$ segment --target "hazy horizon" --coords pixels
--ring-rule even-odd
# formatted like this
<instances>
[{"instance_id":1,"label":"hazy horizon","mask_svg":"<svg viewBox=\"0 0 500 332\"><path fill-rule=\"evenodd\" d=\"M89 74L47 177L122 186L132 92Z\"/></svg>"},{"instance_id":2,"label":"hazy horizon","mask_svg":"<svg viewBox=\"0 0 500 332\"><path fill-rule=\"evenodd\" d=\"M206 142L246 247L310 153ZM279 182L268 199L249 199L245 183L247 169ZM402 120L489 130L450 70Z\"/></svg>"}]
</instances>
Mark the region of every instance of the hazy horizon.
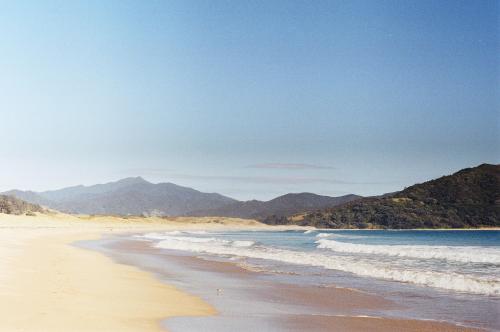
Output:
<instances>
[{"instance_id":1,"label":"hazy horizon","mask_svg":"<svg viewBox=\"0 0 500 332\"><path fill-rule=\"evenodd\" d=\"M207 191L200 190L194 187L190 187L179 183L175 183L170 181L153 181L143 176L138 175L136 176L128 176L128 177L111 180L98 183L82 184L76 184L63 187L53 188L38 190L33 190L26 188L23 189L19 188L12 188L9 190L18 190L38 192L56 191L73 187L85 186L104 185L130 179L141 179L152 184L169 183L201 191L201 192L222 194L221 193L209 190ZM308 193L319 194L314 192L299 191L295 192L285 192L281 194L277 194L276 196L267 197L262 199L258 199L254 197L241 199L225 194L222 195L242 201L256 200L255 199L264 201L276 198L283 195L288 194L293 194ZM381 193L370 195L366 195L366 197L370 196L374 196L386 194L391 192L381 192ZM356 193L337 194L336 196L342 196L350 194L361 195ZM394 191L397 191L405 189L408 186L405 186ZM432 178L424 181L434 180L436 178ZM444 174L441 176L452 175L450 174ZM419 183L414 183L410 185L418 184Z\"/></svg>"},{"instance_id":2,"label":"hazy horizon","mask_svg":"<svg viewBox=\"0 0 500 332\"><path fill-rule=\"evenodd\" d=\"M103 183L138 175L152 182L169 182L207 192L215 192L239 199L268 199L290 192L307 192L335 196L347 194L372 195L386 193L484 163L500 164L500 111L499 79L500 65L499 6L497 1L328 1L322 2L280 1L266 2L184 1L154 2L120 1L99 2L19 1L5 3L0 14L0 61L3 65L0 81L0 156L0 191L15 189L43 191L81 184Z\"/></svg>"}]
</instances>

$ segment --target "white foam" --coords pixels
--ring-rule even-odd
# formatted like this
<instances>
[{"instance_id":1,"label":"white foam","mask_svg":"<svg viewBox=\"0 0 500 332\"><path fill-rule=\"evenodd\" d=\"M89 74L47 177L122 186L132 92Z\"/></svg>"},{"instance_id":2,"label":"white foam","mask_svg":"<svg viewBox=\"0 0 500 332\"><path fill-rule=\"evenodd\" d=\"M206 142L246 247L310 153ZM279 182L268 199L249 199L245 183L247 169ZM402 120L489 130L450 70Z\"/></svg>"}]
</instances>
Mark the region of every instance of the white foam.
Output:
<instances>
[{"instance_id":1,"label":"white foam","mask_svg":"<svg viewBox=\"0 0 500 332\"><path fill-rule=\"evenodd\" d=\"M238 247L250 247L254 245L255 243L254 241L238 240L231 242L232 247L233 246Z\"/></svg>"},{"instance_id":2,"label":"white foam","mask_svg":"<svg viewBox=\"0 0 500 332\"><path fill-rule=\"evenodd\" d=\"M427 246L421 245L376 245L358 244L341 242L328 239L320 239L315 242L318 244L317 248L328 249L336 252L362 254L368 254L423 259L435 259L467 263L479 263L500 264L500 250L492 248L474 247Z\"/></svg>"},{"instance_id":3,"label":"white foam","mask_svg":"<svg viewBox=\"0 0 500 332\"><path fill-rule=\"evenodd\" d=\"M316 230L307 230L303 233L305 234L309 234L315 231Z\"/></svg>"},{"instance_id":4,"label":"white foam","mask_svg":"<svg viewBox=\"0 0 500 332\"><path fill-rule=\"evenodd\" d=\"M366 236L350 234L329 233L319 233L319 234L315 236L318 238L336 238L355 239L366 238Z\"/></svg>"},{"instance_id":5,"label":"white foam","mask_svg":"<svg viewBox=\"0 0 500 332\"><path fill-rule=\"evenodd\" d=\"M195 232L190 232L172 231L174 232L154 233L148 233L144 235L140 236L134 236L140 238L144 238L154 240L158 240L178 242L197 243L212 243L220 245L239 247L252 247L255 243L254 241L246 240L237 240L233 241L215 238L216 237L205 237L185 236L191 234L208 234L205 232L201 233Z\"/></svg>"},{"instance_id":6,"label":"white foam","mask_svg":"<svg viewBox=\"0 0 500 332\"><path fill-rule=\"evenodd\" d=\"M180 236L177 236L173 237L166 237L162 240L169 240L182 241L194 243L200 243L219 242L228 242L228 241L217 239L213 237L196 237Z\"/></svg>"},{"instance_id":7,"label":"white foam","mask_svg":"<svg viewBox=\"0 0 500 332\"><path fill-rule=\"evenodd\" d=\"M183 237L176 236L158 242L155 246L160 248L189 251L190 252L243 257L278 261L293 264L313 266L353 273L357 275L411 283L456 291L492 295L500 295L500 279L488 279L476 276L420 270L402 269L373 260L362 260L355 257L333 256L318 252L304 252L260 246L243 247L232 245L230 241L216 239L204 242L200 241L187 240Z\"/></svg>"},{"instance_id":8,"label":"white foam","mask_svg":"<svg viewBox=\"0 0 500 332\"><path fill-rule=\"evenodd\" d=\"M160 233L156 232L152 232L141 235L136 235L133 237L140 238L141 238L153 240L158 240L170 238L172 236L183 235L187 235L191 234L196 235L202 235L209 234L205 231L183 231L176 230L172 231L167 231Z\"/></svg>"},{"instance_id":9,"label":"white foam","mask_svg":"<svg viewBox=\"0 0 500 332\"><path fill-rule=\"evenodd\" d=\"M163 233L152 232L141 235L134 235L135 238L140 238L152 240L158 240L165 239L165 237L173 235L179 235L183 233L180 231L170 231L168 232L161 232Z\"/></svg>"}]
</instances>

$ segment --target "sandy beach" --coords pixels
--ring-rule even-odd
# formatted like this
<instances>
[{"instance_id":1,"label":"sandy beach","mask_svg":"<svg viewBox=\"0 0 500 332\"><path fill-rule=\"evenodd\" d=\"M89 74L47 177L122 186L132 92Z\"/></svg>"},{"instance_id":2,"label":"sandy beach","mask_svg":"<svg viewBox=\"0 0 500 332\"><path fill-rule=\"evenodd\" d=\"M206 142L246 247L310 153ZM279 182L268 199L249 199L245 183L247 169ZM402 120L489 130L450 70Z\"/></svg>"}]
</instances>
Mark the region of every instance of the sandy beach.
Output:
<instances>
[{"instance_id":1,"label":"sandy beach","mask_svg":"<svg viewBox=\"0 0 500 332\"><path fill-rule=\"evenodd\" d=\"M200 299L159 281L150 274L131 266L117 264L100 253L84 250L71 245L74 241L96 239L104 234L155 229L169 229L180 227L176 222L159 219L128 220L117 218L79 218L67 215L39 216L35 217L0 215L0 296L2 300L0 304L0 331L160 331L160 319L176 316L197 316L212 315L217 312L214 308ZM205 228L220 227L219 223L204 223L208 220L199 219ZM200 227L188 220L183 220L183 228ZM233 225L244 225L252 227L251 223L234 221Z\"/></svg>"},{"instance_id":2,"label":"sandy beach","mask_svg":"<svg viewBox=\"0 0 500 332\"><path fill-rule=\"evenodd\" d=\"M201 299L207 297L194 292L186 291L168 282L175 271L160 271L107 256L97 251L83 249L74 244L79 241L94 240L120 233L137 233L155 230L204 229L210 230L223 229L266 229L270 227L251 221L238 219L190 218L178 218L172 219L150 218L79 217L61 214L29 216L13 216L0 214L0 295L2 299L0 306L0 331L161 331L166 329L162 321L187 317L216 317L224 314L224 307ZM261 283L251 276L258 274L233 264L218 262L209 262L193 257L176 258L162 255L161 259L168 260L200 272L205 271L246 280L255 299L275 304L288 303L321 310L325 313L332 311L346 313L342 315L307 315L293 314L276 317L276 323L290 331L434 331L478 331L445 323L412 320L362 317L354 314L358 309L390 309L394 305L383 298L347 289L308 287L296 288L278 284ZM156 249L137 243L117 249L125 255L132 253L148 255L157 253ZM241 323L244 331L249 329Z\"/></svg>"}]
</instances>

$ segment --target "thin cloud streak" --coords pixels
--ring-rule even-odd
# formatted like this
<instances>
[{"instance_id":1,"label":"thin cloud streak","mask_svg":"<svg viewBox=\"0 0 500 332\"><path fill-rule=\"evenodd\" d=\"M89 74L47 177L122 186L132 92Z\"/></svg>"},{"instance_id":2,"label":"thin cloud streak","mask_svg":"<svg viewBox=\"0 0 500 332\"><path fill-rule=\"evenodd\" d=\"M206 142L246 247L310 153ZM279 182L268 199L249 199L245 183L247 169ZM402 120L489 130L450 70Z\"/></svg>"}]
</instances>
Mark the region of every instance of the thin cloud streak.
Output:
<instances>
[{"instance_id":1,"label":"thin cloud streak","mask_svg":"<svg viewBox=\"0 0 500 332\"><path fill-rule=\"evenodd\" d=\"M270 169L286 169L295 170L316 169L335 169L334 167L330 166L317 165L313 164L297 163L263 163L259 164L255 164L246 166L246 168Z\"/></svg>"},{"instance_id":2,"label":"thin cloud streak","mask_svg":"<svg viewBox=\"0 0 500 332\"><path fill-rule=\"evenodd\" d=\"M138 176L153 175L164 175L172 172L176 170L173 169L163 168L132 168L128 169L125 169L118 172L120 174L131 174L135 176L140 175Z\"/></svg>"},{"instance_id":3,"label":"thin cloud streak","mask_svg":"<svg viewBox=\"0 0 500 332\"><path fill-rule=\"evenodd\" d=\"M231 181L247 183L276 184L303 184L324 183L333 184L356 185L372 185L385 184L389 182L359 182L345 181L329 178L307 177L283 177L261 176L232 176L210 175L172 174L171 174L168 177L175 179L181 179L219 181Z\"/></svg>"}]
</instances>

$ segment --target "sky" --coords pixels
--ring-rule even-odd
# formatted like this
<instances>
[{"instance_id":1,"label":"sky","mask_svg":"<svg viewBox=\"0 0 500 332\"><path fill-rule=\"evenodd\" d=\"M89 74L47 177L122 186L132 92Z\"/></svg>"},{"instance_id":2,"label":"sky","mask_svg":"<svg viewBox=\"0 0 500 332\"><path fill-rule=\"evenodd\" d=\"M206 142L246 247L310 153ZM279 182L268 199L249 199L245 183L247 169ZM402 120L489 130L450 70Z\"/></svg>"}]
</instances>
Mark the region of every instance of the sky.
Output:
<instances>
[{"instance_id":1,"label":"sky","mask_svg":"<svg viewBox=\"0 0 500 332\"><path fill-rule=\"evenodd\" d=\"M130 176L141 176L153 182L170 182L241 199L269 199L288 192L308 192L336 196L349 193L372 195L385 193L483 163L500 163L500 25L498 1L351 1L62 1L0 1L0 191L15 188L41 191L79 184L103 183Z\"/></svg>"}]
</instances>

